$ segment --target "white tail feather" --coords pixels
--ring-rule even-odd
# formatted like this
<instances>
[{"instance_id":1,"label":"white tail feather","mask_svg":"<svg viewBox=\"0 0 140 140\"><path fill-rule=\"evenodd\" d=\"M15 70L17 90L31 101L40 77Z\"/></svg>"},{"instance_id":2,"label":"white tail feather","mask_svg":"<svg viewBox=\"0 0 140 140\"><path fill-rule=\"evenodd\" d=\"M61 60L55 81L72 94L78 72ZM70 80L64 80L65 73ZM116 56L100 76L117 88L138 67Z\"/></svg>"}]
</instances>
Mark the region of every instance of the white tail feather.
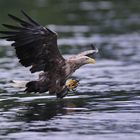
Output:
<instances>
[{"instance_id":1,"label":"white tail feather","mask_svg":"<svg viewBox=\"0 0 140 140\"><path fill-rule=\"evenodd\" d=\"M24 81L15 80L11 81L14 82L10 85L13 87L25 88L26 85L28 81Z\"/></svg>"}]
</instances>

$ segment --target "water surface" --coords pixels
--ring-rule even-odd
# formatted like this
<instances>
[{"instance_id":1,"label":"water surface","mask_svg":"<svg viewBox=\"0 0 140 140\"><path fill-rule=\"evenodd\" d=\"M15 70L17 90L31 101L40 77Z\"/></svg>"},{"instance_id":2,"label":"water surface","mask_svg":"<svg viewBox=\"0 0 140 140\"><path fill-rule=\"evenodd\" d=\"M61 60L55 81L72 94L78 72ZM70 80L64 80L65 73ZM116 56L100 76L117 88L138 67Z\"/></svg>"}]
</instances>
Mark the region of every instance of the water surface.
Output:
<instances>
[{"instance_id":1,"label":"water surface","mask_svg":"<svg viewBox=\"0 0 140 140\"><path fill-rule=\"evenodd\" d=\"M9 13L13 13L22 16L17 12L21 9L24 9L41 23L58 32L59 36L58 41L61 51L65 57L78 53L85 50L89 49L88 45L91 43L95 43L99 50L99 54L95 55L97 63L94 65L87 65L78 70L73 76L81 81L80 82L77 92L69 95L63 99L56 99L55 96L51 96L46 93L39 94L32 93L28 94L23 92L23 89L17 88L11 86L11 80L29 80L37 78L37 74L31 75L28 69L21 66L14 54L14 49L10 47L10 43L0 39L0 113L0 139L5 140L17 139L30 140L45 140L43 139L52 140L50 139L63 140L80 140L81 138L91 140L110 140L114 139L123 140L139 140L140 134L140 71L140 29L140 4L139 0L118 1L112 0L103 1L97 0L86 0L88 1L80 0L75 1L71 0L66 1L64 0L34 0L26 1L16 0L11 2L10 0L0 0L0 23L9 23L9 19L6 15Z\"/></svg>"}]
</instances>

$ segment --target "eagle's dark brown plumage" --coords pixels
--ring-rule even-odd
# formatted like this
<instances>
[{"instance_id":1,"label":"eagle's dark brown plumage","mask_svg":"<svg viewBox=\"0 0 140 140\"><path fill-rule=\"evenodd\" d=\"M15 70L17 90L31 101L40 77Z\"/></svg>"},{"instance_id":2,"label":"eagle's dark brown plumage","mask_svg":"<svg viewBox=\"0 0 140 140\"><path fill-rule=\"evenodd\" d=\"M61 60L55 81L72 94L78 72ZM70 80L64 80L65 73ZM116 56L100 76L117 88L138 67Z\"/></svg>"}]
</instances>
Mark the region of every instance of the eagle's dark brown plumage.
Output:
<instances>
[{"instance_id":1,"label":"eagle's dark brown plumage","mask_svg":"<svg viewBox=\"0 0 140 140\"><path fill-rule=\"evenodd\" d=\"M67 60L64 59L61 54L57 46L57 34L49 29L45 27L44 27L35 21L30 17L23 11L21 11L24 16L25 16L27 20L23 20L10 14L8 16L21 25L17 26L16 26L4 24L2 25L11 30L9 31L0 31L1 34L7 35L0 38L5 39L8 41L14 41L11 46L14 46L18 59L19 57L19 61L23 66L27 67L31 67L30 69L31 73L37 72L40 71L44 71L39 75L39 79L36 81L32 81L27 83L26 86L26 91L29 92L42 92L49 91L50 94L56 94L58 98L59 97L61 98L65 95L66 87L65 83L68 77L77 69L81 66L85 64L92 63L96 62L87 55L92 54L98 50L92 50L84 52Z\"/></svg>"}]
</instances>

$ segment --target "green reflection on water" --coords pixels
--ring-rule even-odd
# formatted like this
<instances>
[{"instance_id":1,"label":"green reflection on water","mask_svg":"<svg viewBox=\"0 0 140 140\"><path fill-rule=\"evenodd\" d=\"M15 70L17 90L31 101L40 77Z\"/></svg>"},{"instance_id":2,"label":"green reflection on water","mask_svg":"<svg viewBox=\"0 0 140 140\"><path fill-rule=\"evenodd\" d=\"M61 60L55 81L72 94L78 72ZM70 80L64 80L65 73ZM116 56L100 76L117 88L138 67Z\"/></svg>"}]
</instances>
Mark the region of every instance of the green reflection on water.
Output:
<instances>
[{"instance_id":1,"label":"green reflection on water","mask_svg":"<svg viewBox=\"0 0 140 140\"><path fill-rule=\"evenodd\" d=\"M111 33L115 31L116 32L125 32L129 30L132 31L139 29L140 25L139 23L140 1L138 0L129 0L125 1L119 0L109 0L105 1L95 0L86 0L88 1L80 0L32 0L28 1L20 0L1 0L0 3L0 19L1 23L4 22L9 22L9 18L6 17L7 13L12 13L17 15L21 15L18 11L22 8L39 21L45 25L45 24L49 24L70 25L70 24L77 25L84 25L99 26L103 29L96 30L98 31L95 30L95 32L100 32ZM114 26L116 26L116 29L114 29ZM121 28L121 27L125 27L126 28ZM120 27L121 29L118 28Z\"/></svg>"}]
</instances>

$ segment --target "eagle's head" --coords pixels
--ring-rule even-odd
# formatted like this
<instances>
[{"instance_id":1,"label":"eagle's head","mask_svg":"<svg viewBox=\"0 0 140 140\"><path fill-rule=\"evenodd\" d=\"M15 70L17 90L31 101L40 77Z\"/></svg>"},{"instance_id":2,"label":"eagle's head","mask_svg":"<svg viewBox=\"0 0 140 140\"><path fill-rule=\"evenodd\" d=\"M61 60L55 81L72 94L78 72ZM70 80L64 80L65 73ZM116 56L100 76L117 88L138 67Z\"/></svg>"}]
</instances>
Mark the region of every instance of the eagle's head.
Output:
<instances>
[{"instance_id":1,"label":"eagle's head","mask_svg":"<svg viewBox=\"0 0 140 140\"><path fill-rule=\"evenodd\" d=\"M77 57L73 57L67 60L67 62L65 68L66 77L72 76L70 75L82 66L88 64L95 64L96 63L95 59L91 58L87 56L79 56Z\"/></svg>"}]
</instances>

